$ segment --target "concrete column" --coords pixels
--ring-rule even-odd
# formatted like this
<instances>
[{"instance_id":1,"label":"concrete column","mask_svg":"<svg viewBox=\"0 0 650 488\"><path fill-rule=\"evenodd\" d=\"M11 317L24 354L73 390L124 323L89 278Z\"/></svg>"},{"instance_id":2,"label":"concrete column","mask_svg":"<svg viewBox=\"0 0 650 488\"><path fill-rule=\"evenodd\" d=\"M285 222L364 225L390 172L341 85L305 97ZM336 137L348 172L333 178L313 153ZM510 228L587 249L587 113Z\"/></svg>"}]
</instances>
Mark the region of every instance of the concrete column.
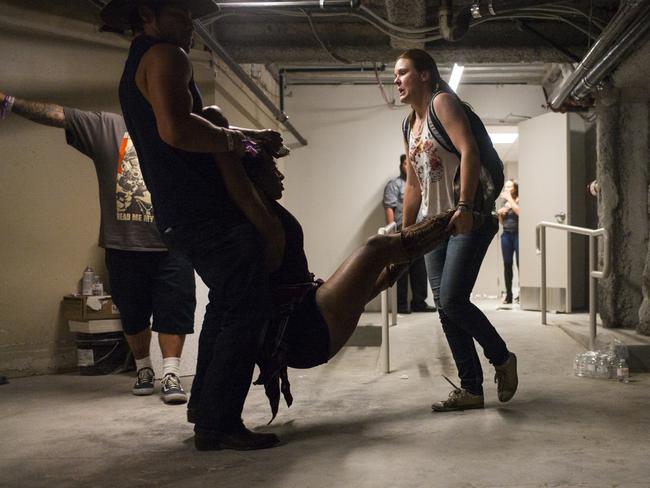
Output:
<instances>
[{"instance_id":1,"label":"concrete column","mask_svg":"<svg viewBox=\"0 0 650 488\"><path fill-rule=\"evenodd\" d=\"M650 335L650 246L648 246L648 237L646 234L646 247L645 262L642 279L642 302L638 312L639 320L637 331L641 334ZM645 154L642 153L640 162L645 168L650 173L650 106L647 102L643 104L639 104L639 115L642 121L645 122L645 137L639 143L639 150L642 151L645 145ZM647 225L650 220L650 181L646 180L646 196L645 205L639 205L646 208L644 217Z\"/></svg>"},{"instance_id":2,"label":"concrete column","mask_svg":"<svg viewBox=\"0 0 650 488\"><path fill-rule=\"evenodd\" d=\"M618 92L612 91L598 100L597 107L597 162L596 169L600 190L598 197L598 211L599 227L605 227L610 233L610 256L616 256L615 250L619 247L618 244L616 223L616 211L619 203L618 184L618 176L615 163L619 144L619 113ZM614 327L616 314L616 299L614 291L616 289L619 277L612 262L612 271L608 277L600 280L599 293L599 313L605 327ZM602 259L602 249L599 253Z\"/></svg>"},{"instance_id":3,"label":"concrete column","mask_svg":"<svg viewBox=\"0 0 650 488\"><path fill-rule=\"evenodd\" d=\"M650 295L650 256L648 247L648 144L650 128L648 121L648 107L646 102L626 102L619 97L614 89L598 101L598 154L597 171L601 192L599 198L599 224L609 230L611 239L612 273L608 278L601 280L600 312L605 327L637 328L641 313L650 328L650 303L643 303L643 294Z\"/></svg>"}]
</instances>

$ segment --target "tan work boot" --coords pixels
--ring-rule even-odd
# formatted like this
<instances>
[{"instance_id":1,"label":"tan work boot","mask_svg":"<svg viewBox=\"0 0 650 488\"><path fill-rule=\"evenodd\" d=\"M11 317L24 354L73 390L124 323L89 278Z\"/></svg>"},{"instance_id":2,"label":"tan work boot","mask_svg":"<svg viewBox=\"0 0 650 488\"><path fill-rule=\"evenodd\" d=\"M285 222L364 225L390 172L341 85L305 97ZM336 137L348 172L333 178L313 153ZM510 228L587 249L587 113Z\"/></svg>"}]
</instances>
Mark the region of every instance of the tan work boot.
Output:
<instances>
[{"instance_id":1,"label":"tan work boot","mask_svg":"<svg viewBox=\"0 0 650 488\"><path fill-rule=\"evenodd\" d=\"M455 389L451 392L446 400L433 403L431 407L433 411L438 412L458 411L462 410L484 408L484 399L483 395L475 395L463 389L459 388L445 376L443 376Z\"/></svg>"},{"instance_id":2,"label":"tan work boot","mask_svg":"<svg viewBox=\"0 0 650 488\"><path fill-rule=\"evenodd\" d=\"M517 363L517 359L514 353L509 353L509 358L503 365L495 366L495 371L496 369L494 380L497 385L498 393L498 397L501 402L506 402L513 398L518 386Z\"/></svg>"}]
</instances>

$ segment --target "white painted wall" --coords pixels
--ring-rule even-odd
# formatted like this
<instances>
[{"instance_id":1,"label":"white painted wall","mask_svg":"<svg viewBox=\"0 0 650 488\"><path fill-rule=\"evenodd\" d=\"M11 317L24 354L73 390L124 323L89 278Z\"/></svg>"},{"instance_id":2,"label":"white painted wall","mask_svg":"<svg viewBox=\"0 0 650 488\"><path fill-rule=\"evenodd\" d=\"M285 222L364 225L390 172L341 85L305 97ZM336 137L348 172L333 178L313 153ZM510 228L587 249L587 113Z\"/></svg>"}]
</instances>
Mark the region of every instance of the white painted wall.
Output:
<instances>
[{"instance_id":1,"label":"white painted wall","mask_svg":"<svg viewBox=\"0 0 650 488\"><path fill-rule=\"evenodd\" d=\"M66 144L63 130L41 126L14 115L0 122L0 266L0 374L15 376L56 371L74 368L76 361L74 338L60 312L60 297L76 290L78 281L85 266L89 263L107 283L103 252L97 245L99 222L98 192L94 167L88 159ZM91 110L120 111L117 95L117 86L127 52L128 42L114 35L97 33L96 26L2 4L3 13L0 19L0 57L3 61L0 91L23 98ZM209 52L193 52L195 77L207 104L215 103L216 97L233 123L248 127L278 127L276 123L235 80L227 68L211 62ZM186 340L183 371L188 374L194 370L198 333ZM196 331L200 328L207 297L206 287L197 279L197 296ZM152 355L155 363L159 362L159 351L153 342ZM264 74L264 81L269 85L273 82Z\"/></svg>"},{"instance_id":2,"label":"white painted wall","mask_svg":"<svg viewBox=\"0 0 650 488\"><path fill-rule=\"evenodd\" d=\"M388 179L397 175L399 156L403 151L401 123L408 112L407 106L389 109L375 86L292 86L285 102L286 110L295 126L309 142L308 146L296 150L285 166L287 192L282 202L300 219L305 231L305 245L312 272L327 278L346 257L384 224L383 209L381 203L383 188ZM514 118L508 114L533 116L543 112L541 105L544 101L541 86L461 86L458 93L473 106L480 116L495 123L501 120L510 125L522 119ZM499 262L499 251L496 238L487 255L475 289L481 295L496 296L499 291L499 277L502 273ZM367 308L378 309L375 301Z\"/></svg>"}]
</instances>

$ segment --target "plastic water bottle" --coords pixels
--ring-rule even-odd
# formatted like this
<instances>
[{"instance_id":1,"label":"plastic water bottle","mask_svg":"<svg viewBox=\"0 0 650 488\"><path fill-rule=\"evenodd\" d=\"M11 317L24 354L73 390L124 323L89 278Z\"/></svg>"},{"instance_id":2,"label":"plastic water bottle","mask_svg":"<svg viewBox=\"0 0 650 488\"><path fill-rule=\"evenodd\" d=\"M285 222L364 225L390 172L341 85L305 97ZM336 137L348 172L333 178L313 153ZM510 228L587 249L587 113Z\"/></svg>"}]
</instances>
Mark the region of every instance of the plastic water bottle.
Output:
<instances>
[{"instance_id":1,"label":"plastic water bottle","mask_svg":"<svg viewBox=\"0 0 650 488\"><path fill-rule=\"evenodd\" d=\"M99 275L95 275L94 278L94 282L92 288L92 294L98 296L104 295L103 283L102 282Z\"/></svg>"},{"instance_id":2,"label":"plastic water bottle","mask_svg":"<svg viewBox=\"0 0 650 488\"><path fill-rule=\"evenodd\" d=\"M617 377L618 381L625 383L629 383L629 370L628 365L625 359L621 358L618 362L617 371Z\"/></svg>"},{"instance_id":3,"label":"plastic water bottle","mask_svg":"<svg viewBox=\"0 0 650 488\"><path fill-rule=\"evenodd\" d=\"M579 377L583 376L582 372L581 363L581 354L577 354L575 357L574 362L574 374Z\"/></svg>"},{"instance_id":4,"label":"plastic water bottle","mask_svg":"<svg viewBox=\"0 0 650 488\"><path fill-rule=\"evenodd\" d=\"M89 266L87 266L83 273L82 282L82 295L89 296L93 294L93 289L95 274L93 269Z\"/></svg>"}]
</instances>

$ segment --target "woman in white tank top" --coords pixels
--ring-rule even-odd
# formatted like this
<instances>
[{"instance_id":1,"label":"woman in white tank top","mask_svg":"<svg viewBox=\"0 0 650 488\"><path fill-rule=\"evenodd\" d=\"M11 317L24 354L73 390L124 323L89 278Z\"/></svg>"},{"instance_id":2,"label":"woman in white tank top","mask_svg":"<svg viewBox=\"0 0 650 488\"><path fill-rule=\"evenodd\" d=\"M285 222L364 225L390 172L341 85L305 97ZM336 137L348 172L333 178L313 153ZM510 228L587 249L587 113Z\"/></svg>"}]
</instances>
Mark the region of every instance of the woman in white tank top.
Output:
<instances>
[{"instance_id":1,"label":"woman in white tank top","mask_svg":"<svg viewBox=\"0 0 650 488\"><path fill-rule=\"evenodd\" d=\"M402 54L396 61L394 82L399 92L400 101L411 106L412 112L405 124L407 136L404 141L405 151L409 160L403 210L403 226L413 225L421 204L425 214L430 216L450 208L457 209L449 224L453 235L425 257L427 272L444 331L458 369L461 387L454 387L448 398L432 405L433 411L451 411L483 407L483 373L473 340L481 345L486 356L496 369L495 380L500 401L508 401L514 396L518 382L515 355L508 350L504 341L480 309L469 301L484 256L498 228L498 223L493 215L474 223L473 205L481 171L481 155L467 116L459 99L440 77L436 64L429 54L422 50L412 49ZM458 152L459 156L445 149L430 128L428 117L430 105Z\"/></svg>"}]
</instances>

